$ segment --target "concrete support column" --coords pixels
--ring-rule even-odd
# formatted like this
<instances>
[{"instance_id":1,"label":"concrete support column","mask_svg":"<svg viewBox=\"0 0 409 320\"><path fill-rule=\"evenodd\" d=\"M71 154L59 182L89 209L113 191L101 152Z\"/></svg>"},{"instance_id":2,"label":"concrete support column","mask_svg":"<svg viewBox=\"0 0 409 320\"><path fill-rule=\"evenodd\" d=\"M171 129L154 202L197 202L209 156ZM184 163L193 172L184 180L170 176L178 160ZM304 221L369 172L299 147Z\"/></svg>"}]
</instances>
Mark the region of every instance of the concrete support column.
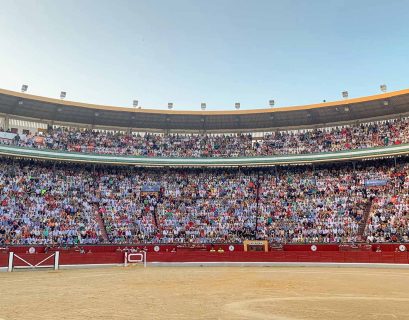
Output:
<instances>
[{"instance_id":1,"label":"concrete support column","mask_svg":"<svg viewBox=\"0 0 409 320\"><path fill-rule=\"evenodd\" d=\"M2 128L6 131L9 130L10 127L9 122L10 118L9 115L6 115L4 119L4 128Z\"/></svg>"}]
</instances>

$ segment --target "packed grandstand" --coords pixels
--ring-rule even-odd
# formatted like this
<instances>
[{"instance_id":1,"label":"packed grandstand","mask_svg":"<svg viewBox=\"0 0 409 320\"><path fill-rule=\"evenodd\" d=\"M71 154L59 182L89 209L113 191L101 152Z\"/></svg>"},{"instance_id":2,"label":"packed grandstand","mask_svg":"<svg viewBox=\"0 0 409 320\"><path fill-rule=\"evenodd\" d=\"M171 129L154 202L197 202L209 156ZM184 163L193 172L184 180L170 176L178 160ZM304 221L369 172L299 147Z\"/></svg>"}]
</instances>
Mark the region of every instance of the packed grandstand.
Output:
<instances>
[{"instance_id":1,"label":"packed grandstand","mask_svg":"<svg viewBox=\"0 0 409 320\"><path fill-rule=\"evenodd\" d=\"M389 120L362 123L358 125L348 125L299 130L267 132L260 137L254 137L250 134L218 134L214 135L200 134L168 134L113 132L99 132L94 130L62 127L51 128L46 131L28 135L24 134L13 133L0 140L0 143L40 149L61 150L73 152L85 152L101 154L128 155L154 157L245 157L292 154L303 154L368 148L401 144L409 142L409 117Z\"/></svg>"},{"instance_id":2,"label":"packed grandstand","mask_svg":"<svg viewBox=\"0 0 409 320\"><path fill-rule=\"evenodd\" d=\"M166 167L158 168L103 164L92 161L85 163L44 160L34 156L16 157L3 150L0 167L0 245L54 245L151 243L191 243L195 244L240 243L247 239L268 240L271 244L304 243L409 242L409 161L405 154L390 154L334 163L313 162L295 166L290 164L261 167L255 165L244 167L193 168L186 164L183 168ZM193 133L143 132L139 129L109 129L64 123L56 124L46 122L46 128L12 128L9 123L11 115L5 116L0 134L0 144L21 150L38 149L56 152L119 155L153 158L249 158L260 156L300 154L324 154L329 152L372 149L409 143L409 118L397 113L392 117L327 126L319 123L313 127L285 128L256 133L209 133L199 130Z\"/></svg>"}]
</instances>

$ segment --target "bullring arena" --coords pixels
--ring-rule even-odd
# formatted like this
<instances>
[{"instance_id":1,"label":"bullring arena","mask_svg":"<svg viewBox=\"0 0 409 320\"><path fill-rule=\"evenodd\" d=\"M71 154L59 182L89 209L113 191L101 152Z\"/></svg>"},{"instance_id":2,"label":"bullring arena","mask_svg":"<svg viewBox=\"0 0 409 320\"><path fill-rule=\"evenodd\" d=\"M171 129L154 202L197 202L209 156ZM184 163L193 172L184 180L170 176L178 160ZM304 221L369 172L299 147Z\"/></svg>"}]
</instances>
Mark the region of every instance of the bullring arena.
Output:
<instances>
[{"instance_id":1,"label":"bullring arena","mask_svg":"<svg viewBox=\"0 0 409 320\"><path fill-rule=\"evenodd\" d=\"M0 0L0 320L396 320L409 320L409 75L407 29L409 1L238 0L119 0Z\"/></svg>"},{"instance_id":2,"label":"bullring arena","mask_svg":"<svg viewBox=\"0 0 409 320\"><path fill-rule=\"evenodd\" d=\"M19 258L15 260L12 273L0 272L1 289L4 294L0 294L0 319L114 319L128 319L136 317L143 319L350 319L409 319L409 298L406 292L409 281L408 253L395 251L396 245L382 245L383 252L366 251L361 253L355 248L343 247L341 252L337 245L318 245L313 253L309 245L285 246L282 251L256 252L243 252L238 244L232 252L223 244L216 250L200 247L178 247L165 245L161 246L147 246L147 264L135 263L124 264L124 255L131 255L124 246L120 248L87 246L84 254L72 249L60 249L58 270L54 270L54 259L49 259L34 269L24 262L36 265L54 253L41 253L41 248L36 246L36 253L27 253L24 247L14 247ZM0 256L0 271L7 271L7 253Z\"/></svg>"},{"instance_id":3,"label":"bullring arena","mask_svg":"<svg viewBox=\"0 0 409 320\"><path fill-rule=\"evenodd\" d=\"M409 319L409 299L406 289L409 285L409 269L368 268L280 267L153 267L145 268L139 267L115 267L100 269L90 269L32 272L18 272L11 274L0 273L1 292L0 301L0 319L26 319L135 319L275 319L279 320L308 319Z\"/></svg>"},{"instance_id":4,"label":"bullring arena","mask_svg":"<svg viewBox=\"0 0 409 320\"><path fill-rule=\"evenodd\" d=\"M0 320L41 319L276 319L409 319L409 252L409 90L386 92L372 96L299 107L245 111L223 112L187 112L116 108L34 96L0 89L0 272Z\"/></svg>"}]
</instances>

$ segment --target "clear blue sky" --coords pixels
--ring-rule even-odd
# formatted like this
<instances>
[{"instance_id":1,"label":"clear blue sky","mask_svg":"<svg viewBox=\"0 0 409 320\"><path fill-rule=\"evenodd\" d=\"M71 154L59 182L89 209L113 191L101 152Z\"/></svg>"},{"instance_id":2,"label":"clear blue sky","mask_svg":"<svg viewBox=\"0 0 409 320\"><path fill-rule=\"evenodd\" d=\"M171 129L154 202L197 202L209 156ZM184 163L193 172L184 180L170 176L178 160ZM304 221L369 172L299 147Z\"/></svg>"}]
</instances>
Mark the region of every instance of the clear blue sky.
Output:
<instances>
[{"instance_id":1,"label":"clear blue sky","mask_svg":"<svg viewBox=\"0 0 409 320\"><path fill-rule=\"evenodd\" d=\"M168 101L174 102L176 109L199 109L200 102L206 101L209 109L231 109L236 101L241 103L243 109L266 107L270 98L274 98L279 106L298 105L340 99L341 91L348 90L351 98L379 93L379 85L385 83L390 91L409 87L409 0L312 0L206 0L128 0L69 0L0 0L0 88L19 90L22 84L28 84L30 93L58 98L60 90L67 90L67 99L79 101L113 105L130 106L134 98L139 99L142 107L165 108Z\"/></svg>"}]
</instances>

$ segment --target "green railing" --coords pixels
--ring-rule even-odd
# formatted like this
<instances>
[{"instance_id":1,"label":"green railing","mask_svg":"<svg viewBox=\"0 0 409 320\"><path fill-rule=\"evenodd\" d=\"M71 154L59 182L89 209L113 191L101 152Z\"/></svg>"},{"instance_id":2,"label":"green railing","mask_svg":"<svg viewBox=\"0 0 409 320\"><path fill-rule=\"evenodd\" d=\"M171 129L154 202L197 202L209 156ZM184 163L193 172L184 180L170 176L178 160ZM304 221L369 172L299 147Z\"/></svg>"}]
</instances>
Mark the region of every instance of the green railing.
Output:
<instances>
[{"instance_id":1,"label":"green railing","mask_svg":"<svg viewBox=\"0 0 409 320\"><path fill-rule=\"evenodd\" d=\"M29 148L4 145L0 145L0 155L5 155L30 158L34 158L75 162L79 162L144 166L245 166L267 166L285 164L297 164L321 162L327 162L376 158L400 155L409 154L409 144L400 144L391 146L331 152L305 154L283 155L249 157L215 158L176 158L110 155L87 153L71 152Z\"/></svg>"}]
</instances>

